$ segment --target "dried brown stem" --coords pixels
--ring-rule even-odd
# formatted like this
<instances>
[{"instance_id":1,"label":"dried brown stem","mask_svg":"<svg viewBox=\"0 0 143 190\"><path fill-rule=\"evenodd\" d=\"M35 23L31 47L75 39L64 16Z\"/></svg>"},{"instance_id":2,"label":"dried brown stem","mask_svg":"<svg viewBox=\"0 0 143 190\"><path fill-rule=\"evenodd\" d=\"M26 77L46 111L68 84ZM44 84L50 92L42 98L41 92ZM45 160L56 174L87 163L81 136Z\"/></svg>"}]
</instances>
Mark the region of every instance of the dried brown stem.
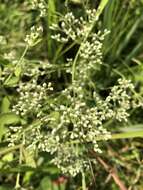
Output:
<instances>
[{"instance_id":1,"label":"dried brown stem","mask_svg":"<svg viewBox=\"0 0 143 190\"><path fill-rule=\"evenodd\" d=\"M124 184L119 177L116 170L115 169L115 168L110 167L104 160L99 157L97 157L98 162L102 165L107 172L111 175L114 181L118 186L120 189L121 190L127 190L127 189Z\"/></svg>"}]
</instances>

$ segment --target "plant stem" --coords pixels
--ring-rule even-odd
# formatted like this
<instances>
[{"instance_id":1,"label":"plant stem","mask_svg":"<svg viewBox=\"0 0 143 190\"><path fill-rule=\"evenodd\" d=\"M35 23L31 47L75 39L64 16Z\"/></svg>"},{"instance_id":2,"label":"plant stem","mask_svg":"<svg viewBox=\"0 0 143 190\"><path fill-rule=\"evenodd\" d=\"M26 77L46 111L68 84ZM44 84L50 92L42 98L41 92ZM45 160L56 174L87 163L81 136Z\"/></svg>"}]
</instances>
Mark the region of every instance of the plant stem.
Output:
<instances>
[{"instance_id":1,"label":"plant stem","mask_svg":"<svg viewBox=\"0 0 143 190\"><path fill-rule=\"evenodd\" d=\"M20 172L17 173L16 182L15 189L21 188L20 187ZM23 145L21 145L19 150L20 152L19 160L19 164L23 163L22 162L22 153Z\"/></svg>"},{"instance_id":2,"label":"plant stem","mask_svg":"<svg viewBox=\"0 0 143 190\"><path fill-rule=\"evenodd\" d=\"M82 171L82 190L86 190L86 186L85 175L84 171Z\"/></svg>"},{"instance_id":3,"label":"plant stem","mask_svg":"<svg viewBox=\"0 0 143 190\"><path fill-rule=\"evenodd\" d=\"M18 149L21 147L21 143L20 145L17 145L13 147L10 147L0 151L0 156L8 153Z\"/></svg>"}]
</instances>

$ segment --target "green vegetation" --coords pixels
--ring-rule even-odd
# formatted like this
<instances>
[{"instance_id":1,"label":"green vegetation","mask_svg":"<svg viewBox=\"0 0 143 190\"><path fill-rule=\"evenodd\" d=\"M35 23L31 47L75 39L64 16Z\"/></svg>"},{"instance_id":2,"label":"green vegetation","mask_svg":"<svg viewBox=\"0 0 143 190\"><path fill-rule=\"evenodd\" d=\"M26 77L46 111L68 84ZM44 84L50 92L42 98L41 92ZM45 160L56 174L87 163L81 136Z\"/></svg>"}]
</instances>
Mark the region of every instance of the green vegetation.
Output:
<instances>
[{"instance_id":1,"label":"green vegetation","mask_svg":"<svg viewBox=\"0 0 143 190\"><path fill-rule=\"evenodd\" d=\"M143 41L143 1L128 0L124 1L118 0L17 0L11 1L1 0L0 5L0 125L0 190L10 190L14 189L21 190L115 190L143 190L143 158L142 154L143 148L142 142L143 134Z\"/></svg>"}]
</instances>

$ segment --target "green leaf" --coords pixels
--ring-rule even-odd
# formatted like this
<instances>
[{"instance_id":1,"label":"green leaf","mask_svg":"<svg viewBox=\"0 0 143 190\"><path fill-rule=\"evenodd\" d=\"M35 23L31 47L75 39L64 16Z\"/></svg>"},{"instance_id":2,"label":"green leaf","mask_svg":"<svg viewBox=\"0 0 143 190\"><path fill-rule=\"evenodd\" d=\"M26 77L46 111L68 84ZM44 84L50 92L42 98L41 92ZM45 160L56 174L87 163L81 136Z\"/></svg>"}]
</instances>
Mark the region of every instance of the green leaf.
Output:
<instances>
[{"instance_id":1,"label":"green leaf","mask_svg":"<svg viewBox=\"0 0 143 190\"><path fill-rule=\"evenodd\" d=\"M0 123L0 143L1 141L3 136L6 132L6 128L2 125Z\"/></svg>"},{"instance_id":2,"label":"green leaf","mask_svg":"<svg viewBox=\"0 0 143 190\"><path fill-rule=\"evenodd\" d=\"M1 113L5 113L9 112L10 102L7 96L5 96L2 101L1 106Z\"/></svg>"},{"instance_id":3,"label":"green leaf","mask_svg":"<svg viewBox=\"0 0 143 190\"><path fill-rule=\"evenodd\" d=\"M102 0L99 5L98 9L97 10L96 16L99 17L100 15L103 11L109 0Z\"/></svg>"},{"instance_id":4,"label":"green leaf","mask_svg":"<svg viewBox=\"0 0 143 190\"><path fill-rule=\"evenodd\" d=\"M3 155L8 154L10 152L14 151L18 149L20 149L21 145L16 145L12 147L2 148L0 148L0 156Z\"/></svg>"},{"instance_id":5,"label":"green leaf","mask_svg":"<svg viewBox=\"0 0 143 190\"><path fill-rule=\"evenodd\" d=\"M34 168L36 167L36 163L35 163L33 151L31 151L27 149L23 149L24 156L25 160L27 166L30 166Z\"/></svg>"},{"instance_id":6,"label":"green leaf","mask_svg":"<svg viewBox=\"0 0 143 190\"><path fill-rule=\"evenodd\" d=\"M58 185L53 183L52 190L60 190Z\"/></svg>"},{"instance_id":7,"label":"green leaf","mask_svg":"<svg viewBox=\"0 0 143 190\"><path fill-rule=\"evenodd\" d=\"M66 185L67 184L63 183L61 184L60 185L60 190L65 190L66 189Z\"/></svg>"},{"instance_id":8,"label":"green leaf","mask_svg":"<svg viewBox=\"0 0 143 190\"><path fill-rule=\"evenodd\" d=\"M134 138L143 138L143 127L140 127L143 125L138 125L138 128L133 127L129 128L131 127L125 128L124 132L125 130L125 132L113 134L111 134L111 138L109 140L119 139ZM101 141L104 140L104 136L99 136L97 139L97 141Z\"/></svg>"},{"instance_id":9,"label":"green leaf","mask_svg":"<svg viewBox=\"0 0 143 190\"><path fill-rule=\"evenodd\" d=\"M136 131L134 132L138 131L142 131L143 129L143 124L135 124L137 125L133 125L125 127L120 128L119 130L123 132L131 132Z\"/></svg>"},{"instance_id":10,"label":"green leaf","mask_svg":"<svg viewBox=\"0 0 143 190\"><path fill-rule=\"evenodd\" d=\"M25 158L26 165L31 167L34 168L36 167L36 163L35 163L33 151L31 151L27 149L23 149L24 158ZM33 173L33 171L29 171L27 172L26 172L23 179L23 183L28 183Z\"/></svg>"},{"instance_id":11,"label":"green leaf","mask_svg":"<svg viewBox=\"0 0 143 190\"><path fill-rule=\"evenodd\" d=\"M0 125L5 125L14 124L20 122L20 117L17 115L13 113L4 113L0 115Z\"/></svg>"},{"instance_id":12,"label":"green leaf","mask_svg":"<svg viewBox=\"0 0 143 190\"><path fill-rule=\"evenodd\" d=\"M135 32L137 28L141 22L142 18L142 16L138 18L134 24L130 29L127 34L125 38L122 42L118 48L117 52L116 53L118 57L119 55L123 49L124 48L125 48L132 36Z\"/></svg>"},{"instance_id":13,"label":"green leaf","mask_svg":"<svg viewBox=\"0 0 143 190\"><path fill-rule=\"evenodd\" d=\"M5 81L4 84L6 86L12 87L16 85L18 83L19 79L19 77L14 76L12 77L8 80Z\"/></svg>"},{"instance_id":14,"label":"green leaf","mask_svg":"<svg viewBox=\"0 0 143 190\"><path fill-rule=\"evenodd\" d=\"M5 156L3 156L2 160L6 162L9 162L13 160L13 154L11 153L6 154Z\"/></svg>"},{"instance_id":15,"label":"green leaf","mask_svg":"<svg viewBox=\"0 0 143 190\"><path fill-rule=\"evenodd\" d=\"M49 9L48 14L48 22L49 26L54 22L56 21L56 18L52 16L54 15L56 11L55 0L49 0L48 5L48 11Z\"/></svg>"},{"instance_id":16,"label":"green leaf","mask_svg":"<svg viewBox=\"0 0 143 190\"><path fill-rule=\"evenodd\" d=\"M49 0L48 3L48 16L47 18L48 22L48 26L50 26L54 23L56 23L56 19L55 15L56 9L56 1L54 0ZM47 40L48 45L47 43L48 47L48 51L50 56L54 55L54 50L53 52L54 48L52 47L54 47L52 42L53 40L51 38L51 31L52 30L48 29L47 37L48 41Z\"/></svg>"},{"instance_id":17,"label":"green leaf","mask_svg":"<svg viewBox=\"0 0 143 190\"><path fill-rule=\"evenodd\" d=\"M114 134L111 135L111 139L119 139L132 138L137 138L138 137L143 138L143 130L139 130L141 131L134 131L122 133Z\"/></svg>"},{"instance_id":18,"label":"green leaf","mask_svg":"<svg viewBox=\"0 0 143 190\"><path fill-rule=\"evenodd\" d=\"M19 66L15 69L15 73L14 71L16 77L19 77L21 73L22 69L21 70L21 66Z\"/></svg>"},{"instance_id":19,"label":"green leaf","mask_svg":"<svg viewBox=\"0 0 143 190\"><path fill-rule=\"evenodd\" d=\"M115 7L116 1L114 0L111 1L110 0L106 7L104 13L104 19L103 23L104 27L105 28L109 30L111 29L113 20L113 12Z\"/></svg>"},{"instance_id":20,"label":"green leaf","mask_svg":"<svg viewBox=\"0 0 143 190\"><path fill-rule=\"evenodd\" d=\"M18 123L20 121L20 117L13 113L4 113L0 115L0 143L2 138L2 137L6 132L5 124L6 125L8 125Z\"/></svg>"},{"instance_id":21,"label":"green leaf","mask_svg":"<svg viewBox=\"0 0 143 190\"><path fill-rule=\"evenodd\" d=\"M11 153L9 153L5 155L1 158L0 163L0 167L1 169L4 164L13 160L13 154Z\"/></svg>"},{"instance_id":22,"label":"green leaf","mask_svg":"<svg viewBox=\"0 0 143 190\"><path fill-rule=\"evenodd\" d=\"M0 190L14 190L12 188L4 186L0 186Z\"/></svg>"},{"instance_id":23,"label":"green leaf","mask_svg":"<svg viewBox=\"0 0 143 190\"><path fill-rule=\"evenodd\" d=\"M53 190L52 187L52 182L50 178L48 177L44 177L42 180L40 185L41 189L42 190Z\"/></svg>"},{"instance_id":24,"label":"green leaf","mask_svg":"<svg viewBox=\"0 0 143 190\"><path fill-rule=\"evenodd\" d=\"M66 181L62 183L62 182L60 183L59 181L58 183L58 178L56 182L56 180L54 181L49 178L51 177L46 176L48 177L43 178L40 185L41 189L42 190L65 190L66 188Z\"/></svg>"}]
</instances>

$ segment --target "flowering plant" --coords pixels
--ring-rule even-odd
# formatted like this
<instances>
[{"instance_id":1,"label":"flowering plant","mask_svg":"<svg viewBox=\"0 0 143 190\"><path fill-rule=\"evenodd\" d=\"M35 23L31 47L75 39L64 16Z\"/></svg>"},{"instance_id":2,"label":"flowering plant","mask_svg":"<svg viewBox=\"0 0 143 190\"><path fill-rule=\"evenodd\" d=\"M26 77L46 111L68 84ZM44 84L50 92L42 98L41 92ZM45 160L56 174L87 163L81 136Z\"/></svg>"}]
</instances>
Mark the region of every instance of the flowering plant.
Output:
<instances>
[{"instance_id":1,"label":"flowering plant","mask_svg":"<svg viewBox=\"0 0 143 190\"><path fill-rule=\"evenodd\" d=\"M63 171L61 172L74 176L84 170L89 168L90 162L96 163L95 159L91 158L88 153L91 149L98 153L102 152L98 142L100 139L107 140L111 138L110 130L105 127L105 123L111 120L117 120L120 122L125 122L127 121L133 100L132 96L134 91L134 87L129 80L123 79L118 79L118 84L113 86L107 96L103 99L100 95L93 80L93 75L102 63L102 48L103 40L108 33L107 29L103 32L99 31L96 34L93 29L94 22L98 19L96 14L96 10L88 10L85 17L76 18L71 12L62 17L61 27L59 28L58 24L53 24L50 28L57 33L50 37L60 43L66 43L70 40L80 44L76 55L74 59L67 59L63 69L71 78L66 86L58 92L56 92L56 86L51 80L51 71L55 71L57 70L54 64L48 63L41 63L33 67L32 65L28 67L23 62L23 71L22 75L25 77L29 77L29 80L25 82L21 79L17 86L17 97L12 106L12 111L18 115L24 121L19 124L9 127L9 131L6 136L10 146L21 144L28 150L33 151L37 150L49 152L52 156L51 163L53 163ZM31 34L26 37L25 42L27 43L27 47L32 47L40 41L40 36L42 31L41 27L36 28L32 26Z\"/></svg>"}]
</instances>

